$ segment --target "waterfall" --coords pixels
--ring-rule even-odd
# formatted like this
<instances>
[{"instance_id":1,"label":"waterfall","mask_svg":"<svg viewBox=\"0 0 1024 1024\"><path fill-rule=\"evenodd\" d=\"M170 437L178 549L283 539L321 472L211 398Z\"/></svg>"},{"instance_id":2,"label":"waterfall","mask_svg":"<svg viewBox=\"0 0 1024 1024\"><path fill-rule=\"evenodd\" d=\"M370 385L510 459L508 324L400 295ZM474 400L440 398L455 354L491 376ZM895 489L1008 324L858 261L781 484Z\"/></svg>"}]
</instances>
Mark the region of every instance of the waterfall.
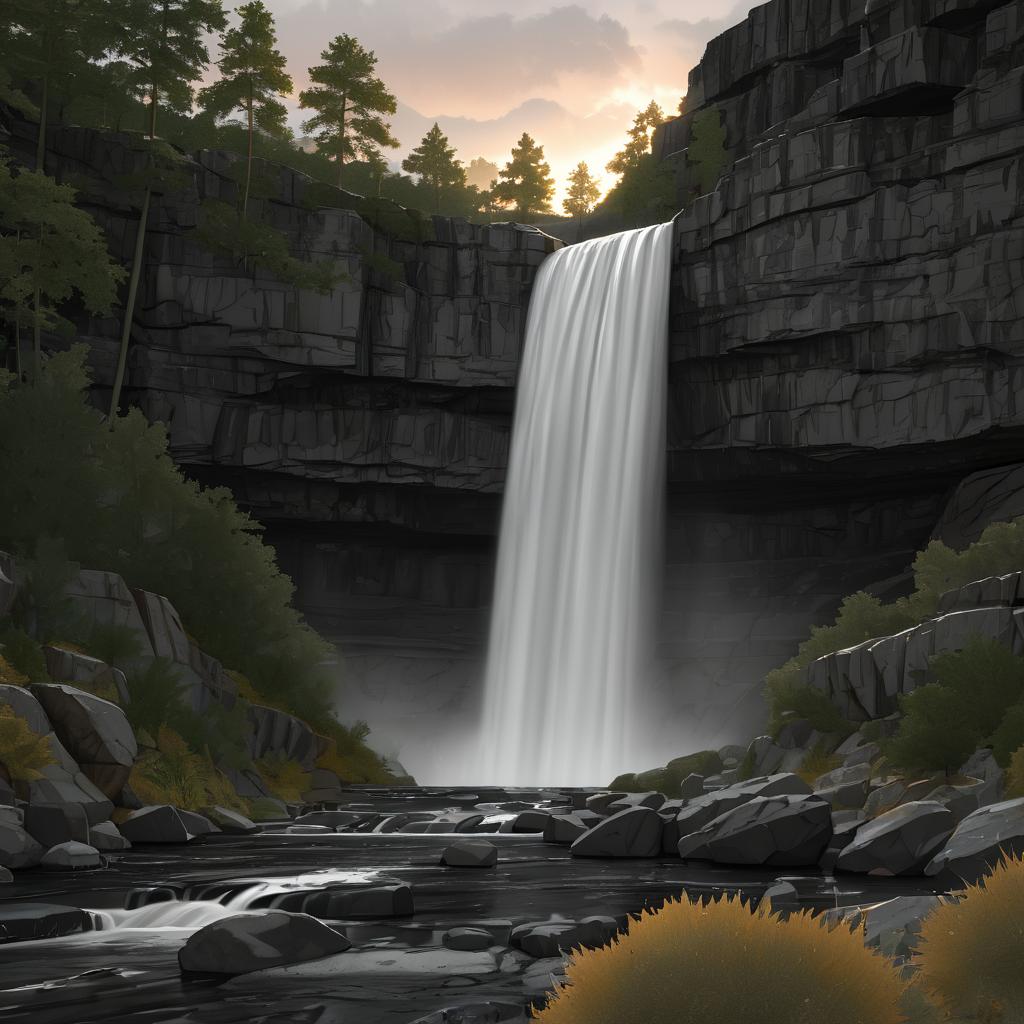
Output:
<instances>
[{"instance_id":1,"label":"waterfall","mask_svg":"<svg viewBox=\"0 0 1024 1024\"><path fill-rule=\"evenodd\" d=\"M467 782L503 785L606 785L619 772L645 767L637 712L638 686L650 655L656 553L659 548L664 485L667 343L672 224L665 224L583 242L557 251L541 267L531 300L519 383L501 528L479 751L463 768Z\"/></svg>"}]
</instances>

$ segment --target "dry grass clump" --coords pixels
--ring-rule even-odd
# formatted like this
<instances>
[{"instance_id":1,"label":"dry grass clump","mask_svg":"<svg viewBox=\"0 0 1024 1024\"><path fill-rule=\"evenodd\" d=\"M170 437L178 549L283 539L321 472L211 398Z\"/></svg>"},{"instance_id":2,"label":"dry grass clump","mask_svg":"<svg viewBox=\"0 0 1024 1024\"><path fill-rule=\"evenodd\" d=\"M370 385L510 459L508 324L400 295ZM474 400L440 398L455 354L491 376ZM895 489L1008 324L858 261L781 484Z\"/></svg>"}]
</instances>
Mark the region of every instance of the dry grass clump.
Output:
<instances>
[{"instance_id":1,"label":"dry grass clump","mask_svg":"<svg viewBox=\"0 0 1024 1024\"><path fill-rule=\"evenodd\" d=\"M796 772L799 777L809 785L813 785L818 778L841 766L842 760L839 756L827 752L822 745L818 744L807 753Z\"/></svg>"},{"instance_id":2,"label":"dry grass clump","mask_svg":"<svg viewBox=\"0 0 1024 1024\"><path fill-rule=\"evenodd\" d=\"M796 1024L900 1024L905 1019L899 1004L907 985L888 960L864 947L862 937L843 926L831 930L808 914L794 914L784 921L766 912L753 912L738 897L705 904L671 900L656 912L646 911L631 922L628 932L599 950L574 952L567 969L567 982L534 1018L548 1024Z\"/></svg>"},{"instance_id":3,"label":"dry grass clump","mask_svg":"<svg viewBox=\"0 0 1024 1024\"><path fill-rule=\"evenodd\" d=\"M29 680L28 676L20 672L8 661L0 654L0 684L10 685L25 686L28 684Z\"/></svg>"},{"instance_id":4,"label":"dry grass clump","mask_svg":"<svg viewBox=\"0 0 1024 1024\"><path fill-rule=\"evenodd\" d=\"M987 1024L1022 1024L1024 1020L1024 971L1021 964L1024 947L1024 858L1012 857L1004 860L976 885L969 886L959 903L942 905L924 920L918 945L919 972L916 982L949 1014L967 1015Z\"/></svg>"},{"instance_id":5,"label":"dry grass clump","mask_svg":"<svg viewBox=\"0 0 1024 1024\"><path fill-rule=\"evenodd\" d=\"M1015 751L1011 757L1006 776L1006 786L1005 799L1024 797L1024 745Z\"/></svg>"},{"instance_id":6,"label":"dry grass clump","mask_svg":"<svg viewBox=\"0 0 1024 1024\"><path fill-rule=\"evenodd\" d=\"M307 772L296 762L287 759L282 756L270 754L256 761L255 768L272 794L287 803L302 803L303 794L311 788L311 773Z\"/></svg>"},{"instance_id":7,"label":"dry grass clump","mask_svg":"<svg viewBox=\"0 0 1024 1024\"><path fill-rule=\"evenodd\" d=\"M10 705L2 704L0 708L0 765L5 769L5 773L12 782L32 782L42 777L42 769L55 763L49 740L33 731L27 720L15 714Z\"/></svg>"}]
</instances>

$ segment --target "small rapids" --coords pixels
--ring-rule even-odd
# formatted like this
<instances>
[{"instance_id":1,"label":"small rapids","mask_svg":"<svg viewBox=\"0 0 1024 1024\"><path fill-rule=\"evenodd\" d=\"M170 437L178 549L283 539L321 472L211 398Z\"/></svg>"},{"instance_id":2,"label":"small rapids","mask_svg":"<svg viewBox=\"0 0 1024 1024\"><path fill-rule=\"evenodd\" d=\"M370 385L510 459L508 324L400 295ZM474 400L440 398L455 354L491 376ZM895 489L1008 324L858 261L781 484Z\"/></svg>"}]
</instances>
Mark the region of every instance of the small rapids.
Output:
<instances>
[{"instance_id":1,"label":"small rapids","mask_svg":"<svg viewBox=\"0 0 1024 1024\"><path fill-rule=\"evenodd\" d=\"M377 872L324 870L280 879L240 879L229 883L193 886L178 897L169 899L164 895L171 890L163 890L158 900L126 909L89 909L94 931L147 930L173 929L192 932L229 916L275 907L286 896L341 885L365 885L379 878ZM139 890L135 895L144 898L151 890Z\"/></svg>"}]
</instances>

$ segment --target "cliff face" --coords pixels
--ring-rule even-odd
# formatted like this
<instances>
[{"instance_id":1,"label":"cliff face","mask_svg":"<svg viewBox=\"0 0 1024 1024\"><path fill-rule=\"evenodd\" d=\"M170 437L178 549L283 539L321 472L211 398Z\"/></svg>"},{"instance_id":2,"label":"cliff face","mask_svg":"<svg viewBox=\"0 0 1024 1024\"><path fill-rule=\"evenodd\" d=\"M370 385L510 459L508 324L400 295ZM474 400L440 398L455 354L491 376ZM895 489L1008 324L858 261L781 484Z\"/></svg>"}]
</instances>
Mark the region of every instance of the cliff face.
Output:
<instances>
[{"instance_id":1,"label":"cliff face","mask_svg":"<svg viewBox=\"0 0 1024 1024\"><path fill-rule=\"evenodd\" d=\"M718 693L726 706L745 691L766 648L793 647L811 621L831 611L829 598L899 573L932 532L960 545L974 538L992 517L1016 508L1024 443L1024 409L1020 400L1024 330L1024 4L960 0L869 0L867 16L861 0L774 0L713 41L691 75L686 112L657 131L655 151L675 167L683 211L677 219L671 352L669 473L677 524L699 524L710 545L688 527L670 547L670 566L683 579L696 560L724 584L718 608L702 609L680 597L666 611L679 639L668 644L682 676L704 676L708 684L675 691ZM714 110L726 132L722 175L713 194L694 198L690 143ZM717 665L724 687L697 660L732 643L732 653ZM746 606L751 610L751 632L715 635ZM899 578L877 588L898 593Z\"/></svg>"},{"instance_id":2,"label":"cliff face","mask_svg":"<svg viewBox=\"0 0 1024 1024\"><path fill-rule=\"evenodd\" d=\"M793 652L811 624L830 618L842 596L866 585L890 596L905 587L907 563L932 533L962 545L990 520L1024 508L1024 411L1019 400L1024 332L1024 4L961 0L870 1L870 16L858 0L771 0L712 43L691 76L687 112L657 132L655 151L675 167L679 188L670 363L666 585L660 629L662 732L651 740L652 765L699 744L747 738L760 719L759 679ZM332 255L350 275L328 298L296 290L210 255L188 238L202 199L235 196L226 157L200 153L188 189L157 201L151 217L142 297L133 331L127 398L168 424L174 457L203 482L226 484L265 524L311 622L341 644L347 661L342 716L369 718L378 743L399 742L411 772L431 782L430 759L475 711L518 361L530 288L540 263L559 243L530 229L418 219L333 190L328 200L301 175L275 169L276 188L261 210L303 257ZM120 254L130 254L137 218L117 183L134 168L128 141L65 128L52 134L48 170L75 182ZM695 197L688 154L693 121L716 110L726 133L722 177L713 195ZM101 393L112 375L116 323L89 323ZM14 151L29 152L28 127L11 124Z\"/></svg>"}]
</instances>

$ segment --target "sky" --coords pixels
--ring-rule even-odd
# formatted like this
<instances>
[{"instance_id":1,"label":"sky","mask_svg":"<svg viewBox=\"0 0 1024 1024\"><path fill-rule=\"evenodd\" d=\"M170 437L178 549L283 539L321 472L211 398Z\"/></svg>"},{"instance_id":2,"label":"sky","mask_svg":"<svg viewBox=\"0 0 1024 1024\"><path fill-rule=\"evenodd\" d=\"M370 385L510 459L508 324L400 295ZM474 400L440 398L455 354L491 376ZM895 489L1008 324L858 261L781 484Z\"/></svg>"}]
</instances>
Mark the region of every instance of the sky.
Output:
<instances>
[{"instance_id":1,"label":"sky","mask_svg":"<svg viewBox=\"0 0 1024 1024\"><path fill-rule=\"evenodd\" d=\"M751 4L727 0L580 0L574 4L545 0L265 0L277 20L279 45L296 85L290 105L292 127L299 131L303 113L298 110L297 93L308 84L306 71L333 36L347 32L378 55L378 73L399 103L391 128L403 145L388 154L395 168L437 120L466 165L480 155L500 166L508 160L513 143L527 130L543 146L557 184L556 202L558 210L569 171L584 160L606 189L616 181L603 167L624 141L635 113L654 98L667 114L674 114L686 89L688 72L699 60L708 41L743 18Z\"/></svg>"}]
</instances>

